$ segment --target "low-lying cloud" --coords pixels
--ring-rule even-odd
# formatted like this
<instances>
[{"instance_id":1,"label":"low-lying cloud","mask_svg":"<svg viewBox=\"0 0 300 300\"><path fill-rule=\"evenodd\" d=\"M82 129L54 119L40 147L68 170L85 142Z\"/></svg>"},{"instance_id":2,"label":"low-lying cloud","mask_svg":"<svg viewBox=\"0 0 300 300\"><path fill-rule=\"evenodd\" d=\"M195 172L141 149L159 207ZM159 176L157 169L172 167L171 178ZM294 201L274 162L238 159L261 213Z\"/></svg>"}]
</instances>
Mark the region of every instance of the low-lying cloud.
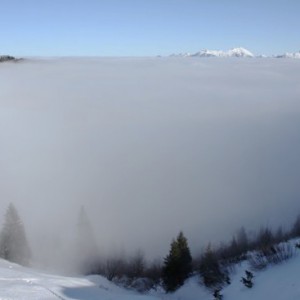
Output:
<instances>
[{"instance_id":1,"label":"low-lying cloud","mask_svg":"<svg viewBox=\"0 0 300 300\"><path fill-rule=\"evenodd\" d=\"M141 247L149 257L164 256L168 250L171 239L181 230L185 231L194 252L210 241L227 240L236 228L242 225L254 230L259 225L288 225L300 211L300 101L300 61L284 59L280 60L267 59L129 58L77 59L28 60L18 63L0 64L0 184L1 214L9 202L13 202L22 216L30 238L37 251L43 239L48 235L62 243L70 239L70 234L75 228L80 206L84 205L90 217L100 250L105 254L122 248L129 252Z\"/></svg>"}]
</instances>

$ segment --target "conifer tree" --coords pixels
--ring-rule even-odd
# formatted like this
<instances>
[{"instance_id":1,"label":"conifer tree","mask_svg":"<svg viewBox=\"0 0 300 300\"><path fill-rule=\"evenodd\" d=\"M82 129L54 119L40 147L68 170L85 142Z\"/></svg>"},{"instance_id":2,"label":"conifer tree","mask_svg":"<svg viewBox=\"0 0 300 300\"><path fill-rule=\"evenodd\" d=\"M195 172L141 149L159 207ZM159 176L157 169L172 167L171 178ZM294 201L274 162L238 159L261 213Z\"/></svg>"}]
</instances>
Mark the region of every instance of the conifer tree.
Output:
<instances>
[{"instance_id":1,"label":"conifer tree","mask_svg":"<svg viewBox=\"0 0 300 300\"><path fill-rule=\"evenodd\" d=\"M247 252L247 251L249 244L248 237L246 231L244 227L241 227L237 234L237 243L239 250L239 255L243 254L243 253Z\"/></svg>"},{"instance_id":2,"label":"conifer tree","mask_svg":"<svg viewBox=\"0 0 300 300\"><path fill-rule=\"evenodd\" d=\"M226 276L223 273L220 267L218 259L216 255L212 250L210 245L209 244L206 250L201 259L199 267L199 272L203 279L204 284L208 287L215 287L220 285L226 280Z\"/></svg>"},{"instance_id":3,"label":"conifer tree","mask_svg":"<svg viewBox=\"0 0 300 300\"><path fill-rule=\"evenodd\" d=\"M238 256L239 252L238 244L235 237L232 238L229 248L230 256L231 260L232 259L236 258Z\"/></svg>"},{"instance_id":4,"label":"conifer tree","mask_svg":"<svg viewBox=\"0 0 300 300\"><path fill-rule=\"evenodd\" d=\"M294 237L299 237L300 235L300 215L298 215L295 221L291 231L291 236Z\"/></svg>"},{"instance_id":5,"label":"conifer tree","mask_svg":"<svg viewBox=\"0 0 300 300\"><path fill-rule=\"evenodd\" d=\"M175 240L173 240L171 244L170 251L166 258L165 257L164 266L162 271L162 275L163 283L164 287L167 292L173 292L182 285L183 285L184 281L188 278L192 271L192 259L188 245L187 240L181 231Z\"/></svg>"},{"instance_id":6,"label":"conifer tree","mask_svg":"<svg viewBox=\"0 0 300 300\"><path fill-rule=\"evenodd\" d=\"M16 209L13 204L9 204L8 208L6 212L5 217L3 228L0 234L0 256L5 259L23 265L28 265L30 260L31 252L27 240L24 227Z\"/></svg>"},{"instance_id":7,"label":"conifer tree","mask_svg":"<svg viewBox=\"0 0 300 300\"><path fill-rule=\"evenodd\" d=\"M97 267L96 265L98 257L98 249L90 221L83 205L80 210L78 218L77 227L76 252L77 258L76 258L78 270L79 271L86 274L94 271Z\"/></svg>"},{"instance_id":8,"label":"conifer tree","mask_svg":"<svg viewBox=\"0 0 300 300\"><path fill-rule=\"evenodd\" d=\"M275 240L272 231L267 227L263 228L261 228L257 238L257 248L260 249L266 249L270 247L271 247Z\"/></svg>"}]
</instances>

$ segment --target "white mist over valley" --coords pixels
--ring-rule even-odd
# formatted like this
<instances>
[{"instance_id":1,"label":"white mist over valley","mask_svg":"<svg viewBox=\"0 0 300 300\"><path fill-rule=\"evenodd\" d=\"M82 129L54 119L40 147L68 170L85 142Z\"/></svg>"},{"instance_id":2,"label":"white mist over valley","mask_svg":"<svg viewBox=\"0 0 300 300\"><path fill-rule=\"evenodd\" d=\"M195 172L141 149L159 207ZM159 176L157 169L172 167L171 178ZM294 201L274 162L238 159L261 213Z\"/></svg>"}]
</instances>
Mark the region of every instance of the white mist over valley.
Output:
<instances>
[{"instance_id":1,"label":"white mist over valley","mask_svg":"<svg viewBox=\"0 0 300 300\"><path fill-rule=\"evenodd\" d=\"M199 251L210 242L215 243L229 239L242 224L250 230L257 230L261 225L275 227L281 225L288 227L300 211L299 196L300 154L300 102L300 60L262 58L222 60L172 57L168 58L80 58L28 59L14 63L0 64L0 171L1 215L5 214L6 207L11 201L17 207L26 228L33 255L41 266L64 264L64 254L69 255L80 209L83 205L90 219L100 256L112 253L132 253L141 248L149 258L164 257L168 251L170 241L181 229L189 239L192 252Z\"/></svg>"}]
</instances>

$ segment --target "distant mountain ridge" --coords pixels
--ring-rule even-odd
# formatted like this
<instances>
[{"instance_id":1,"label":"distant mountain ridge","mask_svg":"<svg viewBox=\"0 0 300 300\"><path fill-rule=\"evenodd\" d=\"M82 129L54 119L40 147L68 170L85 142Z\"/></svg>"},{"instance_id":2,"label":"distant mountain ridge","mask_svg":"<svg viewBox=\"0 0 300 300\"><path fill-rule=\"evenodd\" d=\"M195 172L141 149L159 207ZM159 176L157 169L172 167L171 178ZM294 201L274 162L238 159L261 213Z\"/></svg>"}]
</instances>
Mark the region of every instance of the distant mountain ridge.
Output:
<instances>
[{"instance_id":1,"label":"distant mountain ridge","mask_svg":"<svg viewBox=\"0 0 300 300\"><path fill-rule=\"evenodd\" d=\"M8 55L0 55L0 62L12 61L16 60L16 58L12 56Z\"/></svg>"},{"instance_id":2,"label":"distant mountain ridge","mask_svg":"<svg viewBox=\"0 0 300 300\"><path fill-rule=\"evenodd\" d=\"M196 53L190 56L207 57L254 57L254 54L247 50L247 49L240 47L238 48L234 48L227 51L217 50L208 50L206 49Z\"/></svg>"},{"instance_id":3,"label":"distant mountain ridge","mask_svg":"<svg viewBox=\"0 0 300 300\"><path fill-rule=\"evenodd\" d=\"M290 53L288 52L282 55L278 55L277 58L289 58L300 59L300 51L294 53Z\"/></svg>"},{"instance_id":4,"label":"distant mountain ridge","mask_svg":"<svg viewBox=\"0 0 300 300\"><path fill-rule=\"evenodd\" d=\"M185 53L173 54L170 56L181 57L216 57L227 58L231 57L244 58L251 58L255 57L260 58L268 58L266 57L275 58L289 58L300 59L300 50L299 52L291 53L284 53L286 54L268 56L264 55L255 55L250 51L242 47L236 47L238 48L233 48L227 51L219 50L211 50L205 49L195 53Z\"/></svg>"}]
</instances>

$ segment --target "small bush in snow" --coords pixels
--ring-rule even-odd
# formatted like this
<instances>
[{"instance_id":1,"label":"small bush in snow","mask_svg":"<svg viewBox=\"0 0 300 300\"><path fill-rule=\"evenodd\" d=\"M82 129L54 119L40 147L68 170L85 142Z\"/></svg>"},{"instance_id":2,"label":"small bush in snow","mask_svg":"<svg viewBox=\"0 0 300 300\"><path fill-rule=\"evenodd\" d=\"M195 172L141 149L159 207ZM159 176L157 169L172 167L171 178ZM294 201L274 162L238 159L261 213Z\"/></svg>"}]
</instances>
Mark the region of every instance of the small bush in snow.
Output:
<instances>
[{"instance_id":1,"label":"small bush in snow","mask_svg":"<svg viewBox=\"0 0 300 300\"><path fill-rule=\"evenodd\" d=\"M231 283L230 277L227 275L225 275L225 280L226 284L230 285Z\"/></svg>"},{"instance_id":2,"label":"small bush in snow","mask_svg":"<svg viewBox=\"0 0 300 300\"><path fill-rule=\"evenodd\" d=\"M138 278L131 280L129 279L127 286L127 288L130 288L135 290L141 293L147 292L148 291L154 287L153 281L151 279L147 278Z\"/></svg>"},{"instance_id":3,"label":"small bush in snow","mask_svg":"<svg viewBox=\"0 0 300 300\"><path fill-rule=\"evenodd\" d=\"M223 299L223 295L219 292L221 292L221 289L216 289L213 294L214 298L214 300L222 300Z\"/></svg>"},{"instance_id":4,"label":"small bush in snow","mask_svg":"<svg viewBox=\"0 0 300 300\"><path fill-rule=\"evenodd\" d=\"M298 249L300 249L300 242L299 242L295 244L295 247Z\"/></svg>"},{"instance_id":5,"label":"small bush in snow","mask_svg":"<svg viewBox=\"0 0 300 300\"><path fill-rule=\"evenodd\" d=\"M253 286L253 277L254 277L253 273L247 270L245 271L246 277L242 277L241 282L248 288L252 288Z\"/></svg>"},{"instance_id":6,"label":"small bush in snow","mask_svg":"<svg viewBox=\"0 0 300 300\"><path fill-rule=\"evenodd\" d=\"M104 275L108 280L112 281L117 278L121 278L124 275L126 267L126 261L122 258L113 258L107 260L105 265L104 268Z\"/></svg>"}]
</instances>

